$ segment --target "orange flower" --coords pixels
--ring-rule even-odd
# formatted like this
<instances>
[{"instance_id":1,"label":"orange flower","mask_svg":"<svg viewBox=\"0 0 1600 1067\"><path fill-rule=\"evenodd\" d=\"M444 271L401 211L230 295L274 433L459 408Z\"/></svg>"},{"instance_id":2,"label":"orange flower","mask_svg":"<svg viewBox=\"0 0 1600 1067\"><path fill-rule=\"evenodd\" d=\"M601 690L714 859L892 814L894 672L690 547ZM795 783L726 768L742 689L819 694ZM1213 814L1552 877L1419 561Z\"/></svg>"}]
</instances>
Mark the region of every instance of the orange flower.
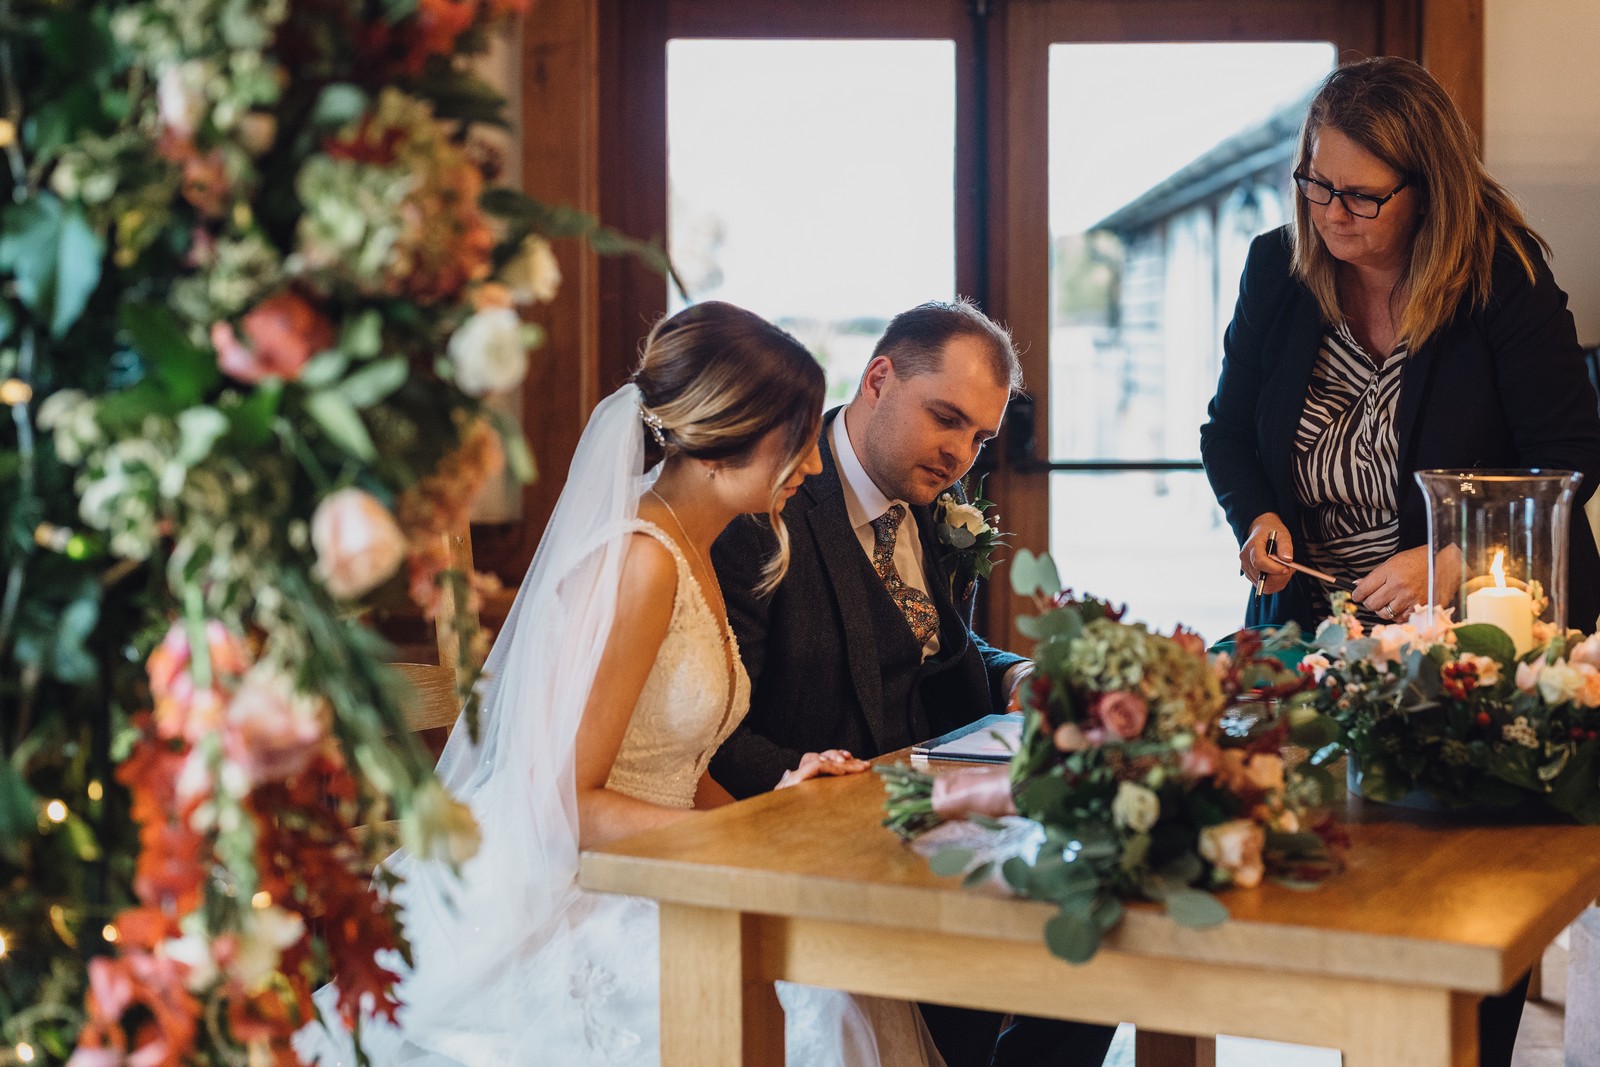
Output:
<instances>
[{"instance_id":1,"label":"orange flower","mask_svg":"<svg viewBox=\"0 0 1600 1067\"><path fill-rule=\"evenodd\" d=\"M305 298L291 291L282 291L266 299L245 315L240 323L246 337L242 343L230 324L224 322L214 323L211 329L211 340L217 351L219 369L238 381L253 384L270 376L295 381L311 357L335 344L335 332L328 320Z\"/></svg>"},{"instance_id":2,"label":"orange flower","mask_svg":"<svg viewBox=\"0 0 1600 1067\"><path fill-rule=\"evenodd\" d=\"M154 701L157 731L164 738L182 738L192 743L216 730L221 723L230 683L247 669L248 654L243 643L216 620L209 620L204 628L212 682L206 689L197 689L191 671L191 651L186 627L181 621L173 623L164 639L147 660L147 672Z\"/></svg>"}]
</instances>

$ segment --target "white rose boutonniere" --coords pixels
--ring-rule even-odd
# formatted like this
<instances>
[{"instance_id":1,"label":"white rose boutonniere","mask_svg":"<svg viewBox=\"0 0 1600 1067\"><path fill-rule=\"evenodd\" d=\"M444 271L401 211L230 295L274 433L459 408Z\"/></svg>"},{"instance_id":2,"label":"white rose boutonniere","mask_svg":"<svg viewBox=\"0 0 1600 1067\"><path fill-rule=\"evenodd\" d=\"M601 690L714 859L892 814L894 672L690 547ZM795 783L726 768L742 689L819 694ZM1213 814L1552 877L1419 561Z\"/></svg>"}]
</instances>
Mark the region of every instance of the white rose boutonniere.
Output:
<instances>
[{"instance_id":1,"label":"white rose boutonniere","mask_svg":"<svg viewBox=\"0 0 1600 1067\"><path fill-rule=\"evenodd\" d=\"M934 503L935 535L945 550L941 558L949 577L951 598L959 604L969 598L977 580L990 577L994 564L993 553L1005 535L998 528L998 517L990 514L993 503L982 496L982 482L970 498L963 483L941 495Z\"/></svg>"}]
</instances>

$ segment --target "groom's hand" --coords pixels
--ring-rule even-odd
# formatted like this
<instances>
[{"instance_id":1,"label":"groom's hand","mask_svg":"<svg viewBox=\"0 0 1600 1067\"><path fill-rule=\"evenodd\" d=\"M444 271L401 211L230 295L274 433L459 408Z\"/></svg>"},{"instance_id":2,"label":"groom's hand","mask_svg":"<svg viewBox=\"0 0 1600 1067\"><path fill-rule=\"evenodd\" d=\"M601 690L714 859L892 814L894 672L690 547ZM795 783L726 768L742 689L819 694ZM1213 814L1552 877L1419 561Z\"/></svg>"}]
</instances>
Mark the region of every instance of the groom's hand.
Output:
<instances>
[{"instance_id":1,"label":"groom's hand","mask_svg":"<svg viewBox=\"0 0 1600 1067\"><path fill-rule=\"evenodd\" d=\"M864 772L869 768L869 762L854 758L848 750L830 749L820 753L810 752L803 754L797 767L784 773L775 788L785 788L814 777L846 775Z\"/></svg>"}]
</instances>

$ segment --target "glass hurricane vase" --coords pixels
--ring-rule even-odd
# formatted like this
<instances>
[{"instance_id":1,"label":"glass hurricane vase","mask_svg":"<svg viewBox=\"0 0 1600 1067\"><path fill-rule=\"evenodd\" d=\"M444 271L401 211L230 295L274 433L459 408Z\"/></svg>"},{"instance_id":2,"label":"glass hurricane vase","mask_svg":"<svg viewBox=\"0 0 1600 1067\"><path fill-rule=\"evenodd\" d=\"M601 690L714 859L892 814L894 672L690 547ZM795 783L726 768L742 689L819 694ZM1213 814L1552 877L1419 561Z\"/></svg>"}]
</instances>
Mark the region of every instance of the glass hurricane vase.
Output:
<instances>
[{"instance_id":1,"label":"glass hurricane vase","mask_svg":"<svg viewBox=\"0 0 1600 1067\"><path fill-rule=\"evenodd\" d=\"M1455 620L1496 625L1510 636L1518 657L1535 647L1535 623L1545 623L1561 631L1566 625L1567 563L1571 510L1581 474L1564 470L1490 470L1426 470L1415 473L1429 505L1429 592L1431 604L1455 608Z\"/></svg>"}]
</instances>

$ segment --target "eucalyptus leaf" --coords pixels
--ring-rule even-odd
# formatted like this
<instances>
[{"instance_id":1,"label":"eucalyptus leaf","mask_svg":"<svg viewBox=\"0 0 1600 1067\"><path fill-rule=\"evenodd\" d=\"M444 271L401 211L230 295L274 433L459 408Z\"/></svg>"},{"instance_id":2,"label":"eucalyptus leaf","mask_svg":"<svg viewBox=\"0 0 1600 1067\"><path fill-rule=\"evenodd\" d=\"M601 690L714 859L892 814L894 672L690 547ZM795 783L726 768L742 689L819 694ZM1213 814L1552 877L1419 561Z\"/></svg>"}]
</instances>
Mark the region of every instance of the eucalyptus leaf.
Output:
<instances>
[{"instance_id":1,"label":"eucalyptus leaf","mask_svg":"<svg viewBox=\"0 0 1600 1067\"><path fill-rule=\"evenodd\" d=\"M1217 897L1209 893L1192 889L1178 889L1168 893L1165 899L1165 909L1170 918L1182 926L1194 928L1205 928L1220 925L1230 918L1229 912Z\"/></svg>"},{"instance_id":2,"label":"eucalyptus leaf","mask_svg":"<svg viewBox=\"0 0 1600 1067\"><path fill-rule=\"evenodd\" d=\"M1038 593L1051 597L1061 589L1057 568L1048 553L1036 555L1024 547L1018 550L1011 562L1011 578L1013 589L1020 596L1031 597Z\"/></svg>"},{"instance_id":3,"label":"eucalyptus leaf","mask_svg":"<svg viewBox=\"0 0 1600 1067\"><path fill-rule=\"evenodd\" d=\"M297 380L299 384L308 389L315 390L331 386L341 378L349 367L350 359L344 352L337 350L329 350L317 354L304 365Z\"/></svg>"},{"instance_id":4,"label":"eucalyptus leaf","mask_svg":"<svg viewBox=\"0 0 1600 1067\"><path fill-rule=\"evenodd\" d=\"M1027 861L1019 856L1012 856L1003 862L1001 868L1002 875L1009 886L1019 893L1026 893L1031 873L1031 867Z\"/></svg>"},{"instance_id":5,"label":"eucalyptus leaf","mask_svg":"<svg viewBox=\"0 0 1600 1067\"><path fill-rule=\"evenodd\" d=\"M953 548L957 550L965 550L971 548L976 542L975 536L969 531L963 527L944 524L948 526L948 531L943 535L943 539Z\"/></svg>"},{"instance_id":6,"label":"eucalyptus leaf","mask_svg":"<svg viewBox=\"0 0 1600 1067\"><path fill-rule=\"evenodd\" d=\"M207 406L187 408L179 413L177 419L180 436L178 460L188 467L193 467L206 459L210 454L213 445L227 431L229 424L227 417L218 409Z\"/></svg>"},{"instance_id":7,"label":"eucalyptus leaf","mask_svg":"<svg viewBox=\"0 0 1600 1067\"><path fill-rule=\"evenodd\" d=\"M964 876L962 883L963 888L970 888L978 885L988 880L994 871L994 863L990 860L977 865Z\"/></svg>"},{"instance_id":8,"label":"eucalyptus leaf","mask_svg":"<svg viewBox=\"0 0 1600 1067\"><path fill-rule=\"evenodd\" d=\"M369 97L360 87L346 83L334 83L326 86L318 98L312 114L312 124L323 129L341 127L358 119L368 107Z\"/></svg>"},{"instance_id":9,"label":"eucalyptus leaf","mask_svg":"<svg viewBox=\"0 0 1600 1067\"><path fill-rule=\"evenodd\" d=\"M1071 641L1082 633L1082 620L1076 612L1067 608L1060 608L1034 616L1020 616L1016 622L1018 630L1025 636L1042 641L1054 637L1061 637Z\"/></svg>"},{"instance_id":10,"label":"eucalyptus leaf","mask_svg":"<svg viewBox=\"0 0 1600 1067\"><path fill-rule=\"evenodd\" d=\"M347 378L337 386L337 391L354 407L359 410L370 407L388 397L407 380L409 368L406 358L397 356L371 362Z\"/></svg>"},{"instance_id":11,"label":"eucalyptus leaf","mask_svg":"<svg viewBox=\"0 0 1600 1067\"><path fill-rule=\"evenodd\" d=\"M929 861L929 866L933 873L942 877L947 877L961 874L974 857L975 853L970 848L946 847L933 854Z\"/></svg>"},{"instance_id":12,"label":"eucalyptus leaf","mask_svg":"<svg viewBox=\"0 0 1600 1067\"><path fill-rule=\"evenodd\" d=\"M49 192L43 192L6 208L0 216L0 271L14 274L16 294L25 306L59 339L77 321L100 279L105 242L91 226L80 203L66 204Z\"/></svg>"},{"instance_id":13,"label":"eucalyptus leaf","mask_svg":"<svg viewBox=\"0 0 1600 1067\"><path fill-rule=\"evenodd\" d=\"M305 402L307 410L331 441L355 458L368 463L376 458L376 451L369 433L358 412L340 393L329 391L309 395Z\"/></svg>"},{"instance_id":14,"label":"eucalyptus leaf","mask_svg":"<svg viewBox=\"0 0 1600 1067\"><path fill-rule=\"evenodd\" d=\"M1082 964L1088 962L1099 948L1101 937L1101 928L1094 920L1091 914L1063 911L1047 921L1044 930L1045 943L1053 954L1073 964Z\"/></svg>"},{"instance_id":15,"label":"eucalyptus leaf","mask_svg":"<svg viewBox=\"0 0 1600 1067\"><path fill-rule=\"evenodd\" d=\"M349 355L358 359L368 359L378 354L381 348L382 338L382 316L377 310L367 310L354 318L344 329L340 344L341 349Z\"/></svg>"}]
</instances>

